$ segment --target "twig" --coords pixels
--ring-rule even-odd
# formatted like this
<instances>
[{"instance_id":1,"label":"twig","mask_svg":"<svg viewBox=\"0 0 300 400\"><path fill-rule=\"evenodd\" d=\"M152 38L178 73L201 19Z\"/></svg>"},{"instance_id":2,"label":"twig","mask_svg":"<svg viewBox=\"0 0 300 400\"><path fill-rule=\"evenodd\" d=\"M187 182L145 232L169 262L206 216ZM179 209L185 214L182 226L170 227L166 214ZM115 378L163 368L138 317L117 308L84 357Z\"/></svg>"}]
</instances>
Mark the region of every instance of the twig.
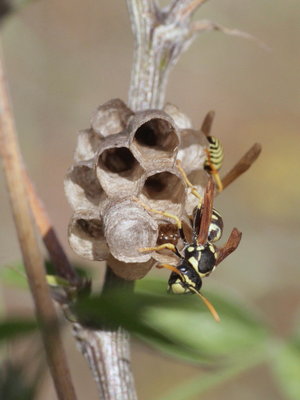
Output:
<instances>
[{"instance_id":1,"label":"twig","mask_svg":"<svg viewBox=\"0 0 300 400\"><path fill-rule=\"evenodd\" d=\"M190 18L193 14L201 5L207 1L208 0L174 0L170 7L168 11L168 18L171 19L175 19Z\"/></svg>"},{"instance_id":2,"label":"twig","mask_svg":"<svg viewBox=\"0 0 300 400\"><path fill-rule=\"evenodd\" d=\"M0 150L14 218L18 236L23 256L25 268L31 291L35 307L36 316L39 323L46 352L47 360L59 400L75 400L76 398L60 337L59 326L54 306L51 299L48 286L46 282L42 257L35 236L26 194L26 189L23 180L21 156L19 150L12 113L10 107L3 69L2 62L0 58Z\"/></svg>"},{"instance_id":3,"label":"twig","mask_svg":"<svg viewBox=\"0 0 300 400\"><path fill-rule=\"evenodd\" d=\"M209 20L199 20L201 21L196 21L191 24L191 33L197 34L206 32L217 31L228 35L235 36L245 39L254 41L263 49L267 51L271 50L269 46L256 37L246 32L236 29L229 28L222 25Z\"/></svg>"},{"instance_id":4,"label":"twig","mask_svg":"<svg viewBox=\"0 0 300 400\"><path fill-rule=\"evenodd\" d=\"M79 279L73 267L70 263L61 245L44 206L36 191L32 182L24 166L23 168L23 176L32 213L40 234L48 251L50 258L52 261L57 275L69 281L71 285L77 286L79 283Z\"/></svg>"},{"instance_id":5,"label":"twig","mask_svg":"<svg viewBox=\"0 0 300 400\"><path fill-rule=\"evenodd\" d=\"M240 176L242 174L246 171L248 170L258 157L261 152L262 148L260 144L256 143L244 154L244 155L236 164L225 176L222 180L223 188L224 189Z\"/></svg>"},{"instance_id":6,"label":"twig","mask_svg":"<svg viewBox=\"0 0 300 400\"><path fill-rule=\"evenodd\" d=\"M98 388L101 400L135 400L137 399L130 361L130 338L128 333L121 327L114 330L110 329L95 330L87 328L79 324L74 324L73 329L74 335L82 352L86 359L91 369ZM135 282L126 281L116 276L108 266L107 267L104 283L103 292L117 287L123 290L132 290Z\"/></svg>"}]
</instances>

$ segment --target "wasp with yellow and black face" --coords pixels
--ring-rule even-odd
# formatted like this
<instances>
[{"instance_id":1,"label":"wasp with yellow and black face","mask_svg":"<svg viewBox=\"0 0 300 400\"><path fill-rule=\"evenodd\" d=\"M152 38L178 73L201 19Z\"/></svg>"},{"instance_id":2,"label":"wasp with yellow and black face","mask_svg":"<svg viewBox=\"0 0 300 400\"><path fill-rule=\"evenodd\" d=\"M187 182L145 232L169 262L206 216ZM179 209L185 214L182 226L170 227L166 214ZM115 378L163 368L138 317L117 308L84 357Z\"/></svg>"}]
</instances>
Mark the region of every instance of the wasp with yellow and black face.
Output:
<instances>
[{"instance_id":1,"label":"wasp with yellow and black face","mask_svg":"<svg viewBox=\"0 0 300 400\"><path fill-rule=\"evenodd\" d=\"M213 178L209 179L204 196L202 197L188 179L179 161L176 166L182 175L185 182L191 189L191 191L199 200L198 206L194 210L191 220L191 240L187 241L181 220L176 216L164 211L155 210L140 202L148 211L162 215L172 219L176 221L178 235L184 244L181 252L178 248L176 242L168 242L160 244L155 247L139 249L143 252L154 251L159 251L165 249L171 250L179 259L177 265L164 264L158 265L158 268L166 268L172 271L168 283L168 292L175 294L188 294L195 293L201 298L209 309L216 321L219 321L219 317L216 311L212 305L200 292L202 285L202 279L210 275L217 265L236 249L241 239L241 234L235 227L232 231L226 243L223 247L219 248L214 243L221 238L223 230L223 220L219 213L213 207L214 187ZM165 237L168 237L165 232Z\"/></svg>"},{"instance_id":2,"label":"wasp with yellow and black face","mask_svg":"<svg viewBox=\"0 0 300 400\"><path fill-rule=\"evenodd\" d=\"M198 235L197 228L201 225L197 225L197 221L201 221L200 208L197 208L194 216L193 229L193 235L192 242L188 243L184 236L182 239L184 242L184 247L180 254L181 262L176 267L184 277L184 281L176 272L172 272L168 281L169 287L169 292L176 294L184 294L191 293L191 287L199 292L202 286L202 279L210 275L210 274L215 268L218 256L216 247L213 243L217 241L221 238L223 231L223 220L219 213L214 208L212 212L212 216L208 231L207 243L199 244L197 239Z\"/></svg>"}]
</instances>

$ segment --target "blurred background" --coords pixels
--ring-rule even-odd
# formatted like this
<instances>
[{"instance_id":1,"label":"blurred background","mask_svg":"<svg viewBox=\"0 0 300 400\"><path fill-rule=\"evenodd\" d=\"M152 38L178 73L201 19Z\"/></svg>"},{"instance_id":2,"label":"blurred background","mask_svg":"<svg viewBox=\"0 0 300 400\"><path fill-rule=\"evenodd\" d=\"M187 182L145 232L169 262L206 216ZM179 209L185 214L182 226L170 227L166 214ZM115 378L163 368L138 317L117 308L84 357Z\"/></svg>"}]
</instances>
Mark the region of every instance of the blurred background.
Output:
<instances>
[{"instance_id":1,"label":"blurred background","mask_svg":"<svg viewBox=\"0 0 300 400\"><path fill-rule=\"evenodd\" d=\"M226 260L205 286L212 290L227 290L259 311L260 315L279 336L288 336L299 319L300 294L299 245L299 230L300 214L297 209L300 195L299 177L300 163L300 93L299 2L295 0L264 2L257 0L250 2L232 0L212 1L203 5L196 16L251 33L269 46L272 51L266 51L254 42L218 33L207 33L200 36L183 56L171 74L166 100L175 104L191 118L195 127L199 127L208 110L217 111L212 133L222 141L225 153L223 175L256 141L263 145L263 153L251 169L216 199L216 208L222 213L225 223L225 238L234 225L244 233L240 248ZM2 27L2 44L18 132L25 162L70 257L97 271L99 283L103 276L104 268L99 264L88 263L77 258L68 247L66 231L71 212L64 195L63 180L66 170L71 164L78 130L89 126L90 115L97 106L115 97L127 100L133 49L133 41L125 1L40 0L32 2L7 20ZM144 400L154 399L174 386L174 382L184 381L201 373L198 367L182 363L159 353L139 343L133 342L133 366L140 398ZM205 400L230 399L286 399L266 367L260 366L200 397ZM21 259L2 172L0 176L0 218L1 222L0 265L12 265ZM65 341L79 398L97 399L96 391L85 362L71 339ZM1 287L1 314L30 315L32 306L28 292ZM48 378L43 380L39 399L50 400L55 398L51 382ZM166 279L169 273L154 271L150 273L164 275Z\"/></svg>"}]
</instances>

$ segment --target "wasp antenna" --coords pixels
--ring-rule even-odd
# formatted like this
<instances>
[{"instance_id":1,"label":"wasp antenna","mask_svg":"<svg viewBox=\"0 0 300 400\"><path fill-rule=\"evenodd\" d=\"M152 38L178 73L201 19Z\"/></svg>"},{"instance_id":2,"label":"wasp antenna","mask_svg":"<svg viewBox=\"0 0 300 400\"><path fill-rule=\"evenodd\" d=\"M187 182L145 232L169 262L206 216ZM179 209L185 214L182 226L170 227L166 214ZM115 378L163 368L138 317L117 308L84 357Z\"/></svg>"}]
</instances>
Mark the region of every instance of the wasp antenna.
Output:
<instances>
[{"instance_id":1,"label":"wasp antenna","mask_svg":"<svg viewBox=\"0 0 300 400\"><path fill-rule=\"evenodd\" d=\"M201 298L201 299L207 307L216 322L220 322L221 321L219 316L216 310L212 304L208 299L195 289L194 288L190 286L189 289L192 291Z\"/></svg>"},{"instance_id":2,"label":"wasp antenna","mask_svg":"<svg viewBox=\"0 0 300 400\"><path fill-rule=\"evenodd\" d=\"M160 264L156 266L158 267L156 268L160 269L164 268L176 273L178 275L179 275L183 282L185 280L183 275L180 271L180 270L173 266L169 264Z\"/></svg>"},{"instance_id":3,"label":"wasp antenna","mask_svg":"<svg viewBox=\"0 0 300 400\"><path fill-rule=\"evenodd\" d=\"M206 187L206 189L203 202L201 208L201 219L198 237L197 243L204 245L207 242L209 226L211 221L212 215L213 206L214 186L213 178L211 176Z\"/></svg>"},{"instance_id":4,"label":"wasp antenna","mask_svg":"<svg viewBox=\"0 0 300 400\"><path fill-rule=\"evenodd\" d=\"M215 114L215 112L213 111L211 111L207 113L205 117L201 127L201 131L206 137L209 136L211 129Z\"/></svg>"}]
</instances>

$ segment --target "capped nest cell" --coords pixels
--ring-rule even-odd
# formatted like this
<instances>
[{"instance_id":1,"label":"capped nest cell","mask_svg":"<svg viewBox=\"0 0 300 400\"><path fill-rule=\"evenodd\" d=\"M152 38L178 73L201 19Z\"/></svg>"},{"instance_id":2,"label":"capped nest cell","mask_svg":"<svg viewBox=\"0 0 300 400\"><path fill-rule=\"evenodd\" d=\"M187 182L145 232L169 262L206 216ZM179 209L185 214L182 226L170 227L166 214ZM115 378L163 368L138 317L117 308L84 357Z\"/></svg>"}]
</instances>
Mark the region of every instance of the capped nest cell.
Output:
<instances>
[{"instance_id":1,"label":"capped nest cell","mask_svg":"<svg viewBox=\"0 0 300 400\"><path fill-rule=\"evenodd\" d=\"M65 180L65 193L74 212L69 225L69 241L72 248L78 255L93 261L106 260L115 273L124 279L133 280L142 278L156 262L165 259L152 252L145 253L138 250L144 247L153 247L168 235L178 239L174 230L174 221L150 211L151 208L169 212L181 218L186 214L186 206L189 211L193 206L186 196L189 192L176 165L176 158L181 159L188 173L203 173L203 162L205 158L202 134L191 129L190 120L174 106L169 104L162 110L150 110L133 113L121 99L113 99L98 107L92 115L90 128L79 132L74 158L74 164L69 168ZM201 184L205 184L207 177L205 172ZM168 233L169 226L173 233ZM148 205L146 210L143 204Z\"/></svg>"}]
</instances>

